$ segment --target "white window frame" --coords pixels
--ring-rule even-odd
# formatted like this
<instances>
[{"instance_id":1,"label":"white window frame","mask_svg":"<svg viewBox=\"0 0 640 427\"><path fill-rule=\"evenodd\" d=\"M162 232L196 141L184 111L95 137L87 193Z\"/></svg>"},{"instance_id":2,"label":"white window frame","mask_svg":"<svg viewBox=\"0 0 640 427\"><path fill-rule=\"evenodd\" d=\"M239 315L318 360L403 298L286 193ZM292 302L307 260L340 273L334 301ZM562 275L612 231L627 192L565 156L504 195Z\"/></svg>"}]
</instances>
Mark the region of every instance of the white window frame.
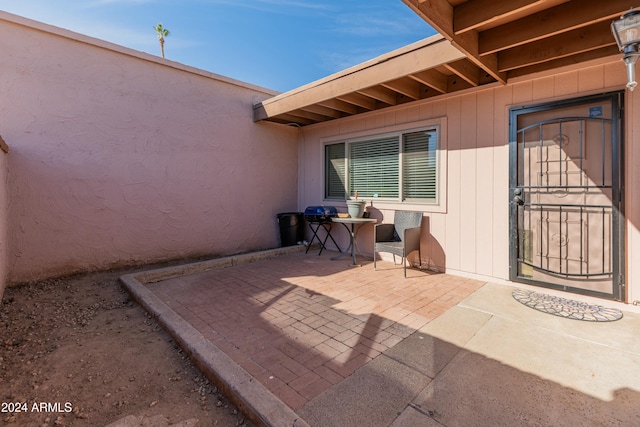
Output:
<instances>
[{"instance_id":1,"label":"white window frame","mask_svg":"<svg viewBox=\"0 0 640 427\"><path fill-rule=\"evenodd\" d=\"M439 118L388 127L381 129L365 131L321 139L322 145L322 152L321 159L323 175L322 188L324 203L338 203L354 197L345 193L345 198L329 198L325 197L327 191L326 184L327 180L325 154L327 145L345 143L345 187L347 192L349 188L348 177L349 159L349 143L373 140L388 137L397 137L399 146L399 165L398 198L366 197L359 194L359 198L388 209L406 209L413 205L418 209L435 212L446 212L446 188L447 150L446 117ZM403 165L402 161L403 141L402 135L414 132L435 130L438 138L436 152L436 200L403 200Z\"/></svg>"}]
</instances>

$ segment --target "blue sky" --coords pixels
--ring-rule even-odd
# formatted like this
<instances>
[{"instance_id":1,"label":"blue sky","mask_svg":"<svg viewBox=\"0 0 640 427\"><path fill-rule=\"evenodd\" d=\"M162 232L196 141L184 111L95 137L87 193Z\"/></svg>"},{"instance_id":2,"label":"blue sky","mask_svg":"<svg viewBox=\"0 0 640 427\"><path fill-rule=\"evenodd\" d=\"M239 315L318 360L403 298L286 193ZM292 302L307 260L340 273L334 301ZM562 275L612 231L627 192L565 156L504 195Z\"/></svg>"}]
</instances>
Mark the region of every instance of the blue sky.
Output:
<instances>
[{"instance_id":1,"label":"blue sky","mask_svg":"<svg viewBox=\"0 0 640 427\"><path fill-rule=\"evenodd\" d=\"M153 26L160 23L171 32L165 43L165 55L168 59L278 91L288 91L436 33L400 0L119 0L0 0L1 10L156 55L160 55L160 50Z\"/></svg>"}]
</instances>

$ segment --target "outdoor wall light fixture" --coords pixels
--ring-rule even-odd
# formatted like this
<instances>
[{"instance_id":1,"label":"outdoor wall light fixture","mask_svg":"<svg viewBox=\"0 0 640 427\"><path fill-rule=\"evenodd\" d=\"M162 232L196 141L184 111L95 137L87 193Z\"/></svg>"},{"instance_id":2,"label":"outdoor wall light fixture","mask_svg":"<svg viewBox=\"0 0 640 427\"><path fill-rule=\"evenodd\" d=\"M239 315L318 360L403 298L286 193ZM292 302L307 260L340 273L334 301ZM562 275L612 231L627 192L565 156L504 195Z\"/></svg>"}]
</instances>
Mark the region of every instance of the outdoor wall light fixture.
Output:
<instances>
[{"instance_id":1,"label":"outdoor wall light fixture","mask_svg":"<svg viewBox=\"0 0 640 427\"><path fill-rule=\"evenodd\" d=\"M611 27L619 49L624 55L622 59L626 66L627 70L628 82L626 86L632 91L638 84L635 78L635 65L640 55L639 49L640 41L640 10L635 10L632 8L618 20L612 22Z\"/></svg>"}]
</instances>

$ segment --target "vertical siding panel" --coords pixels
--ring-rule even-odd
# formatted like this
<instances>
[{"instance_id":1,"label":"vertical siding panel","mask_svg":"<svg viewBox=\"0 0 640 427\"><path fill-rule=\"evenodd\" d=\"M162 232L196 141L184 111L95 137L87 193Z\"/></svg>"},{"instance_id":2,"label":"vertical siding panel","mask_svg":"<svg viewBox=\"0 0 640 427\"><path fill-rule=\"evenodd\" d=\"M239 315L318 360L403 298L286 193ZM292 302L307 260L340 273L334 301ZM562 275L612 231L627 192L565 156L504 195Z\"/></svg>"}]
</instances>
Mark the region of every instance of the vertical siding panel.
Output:
<instances>
[{"instance_id":1,"label":"vertical siding panel","mask_svg":"<svg viewBox=\"0 0 640 427\"><path fill-rule=\"evenodd\" d=\"M475 273L491 276L493 271L494 225L494 184L495 179L493 151L494 141L494 118L495 114L494 91L483 91L478 94L477 101L477 167L476 179L477 185L475 197L477 210L475 218L476 226L476 260Z\"/></svg>"},{"instance_id":2,"label":"vertical siding panel","mask_svg":"<svg viewBox=\"0 0 640 427\"><path fill-rule=\"evenodd\" d=\"M461 115L458 125L461 129L460 163L461 167L459 184L461 188L460 199L460 267L464 272L474 272L476 267L477 246L476 223L476 195L478 191L477 168L477 94L472 94L461 98Z\"/></svg>"},{"instance_id":3,"label":"vertical siding panel","mask_svg":"<svg viewBox=\"0 0 640 427\"><path fill-rule=\"evenodd\" d=\"M493 218L494 224L493 231L494 235L493 264L493 276L505 279L509 278L509 200L508 196L509 176L509 108L513 102L513 90L509 87L503 87L495 90L494 100L495 104L494 115L494 141L495 147L493 151L494 159L494 175L493 186L494 202Z\"/></svg>"},{"instance_id":4,"label":"vertical siding panel","mask_svg":"<svg viewBox=\"0 0 640 427\"><path fill-rule=\"evenodd\" d=\"M640 130L635 126L640 108L640 97L637 90L633 92L626 91L625 100L625 113L627 129L625 146L626 166L625 186L627 190L625 195L627 228L627 274L626 278L629 302L640 301L640 260L640 198L638 190L640 186L640 144Z\"/></svg>"},{"instance_id":5,"label":"vertical siding panel","mask_svg":"<svg viewBox=\"0 0 640 427\"><path fill-rule=\"evenodd\" d=\"M446 100L447 111L448 135L448 149L447 153L448 159L447 170L448 174L446 192L447 190L448 212L445 225L446 235L446 239L444 245L446 257L447 267L456 270L460 270L460 214L461 208L460 203L462 187L461 182L462 169L461 168L461 148L460 144L462 131L461 110L461 104L459 96Z\"/></svg>"},{"instance_id":6,"label":"vertical siding panel","mask_svg":"<svg viewBox=\"0 0 640 427\"><path fill-rule=\"evenodd\" d=\"M551 77L547 77L535 80L532 83L532 89L536 99L548 99L554 97L554 76L549 76Z\"/></svg>"},{"instance_id":7,"label":"vertical siding panel","mask_svg":"<svg viewBox=\"0 0 640 427\"><path fill-rule=\"evenodd\" d=\"M309 197L309 193L307 179L308 179L307 170L307 165L311 158L308 153L313 145L305 143L305 131L303 130L299 133L298 146L298 210L306 201L307 197Z\"/></svg>"},{"instance_id":8,"label":"vertical siding panel","mask_svg":"<svg viewBox=\"0 0 640 427\"><path fill-rule=\"evenodd\" d=\"M299 154L300 162L298 166L298 173L301 178L298 186L299 190L298 209L300 210L309 205L316 204L324 197L323 190L323 160L324 156L323 149L323 145L316 143L318 137L317 132L304 129L300 131Z\"/></svg>"},{"instance_id":9,"label":"vertical siding panel","mask_svg":"<svg viewBox=\"0 0 640 427\"><path fill-rule=\"evenodd\" d=\"M412 107L413 108L409 107L404 110L405 111L404 116L405 114L405 122L411 122L420 120L421 109L420 108Z\"/></svg>"},{"instance_id":10,"label":"vertical siding panel","mask_svg":"<svg viewBox=\"0 0 640 427\"><path fill-rule=\"evenodd\" d=\"M554 88L555 96L561 97L576 95L578 91L578 81L576 73L566 73L555 76L554 81Z\"/></svg>"},{"instance_id":11,"label":"vertical siding panel","mask_svg":"<svg viewBox=\"0 0 640 427\"><path fill-rule=\"evenodd\" d=\"M592 67L581 70L578 71L578 90L581 92L600 90L604 88L604 68L602 65L597 67Z\"/></svg>"},{"instance_id":12,"label":"vertical siding panel","mask_svg":"<svg viewBox=\"0 0 640 427\"><path fill-rule=\"evenodd\" d=\"M445 272L448 262L448 255L445 250L444 246L447 239L446 227L448 215L446 214L438 214L434 213L428 215L428 230L429 234L424 246L426 259L428 263L428 267L437 271Z\"/></svg>"},{"instance_id":13,"label":"vertical siding panel","mask_svg":"<svg viewBox=\"0 0 640 427\"><path fill-rule=\"evenodd\" d=\"M432 116L430 117L439 117L446 116L448 113L448 101L446 100L441 100L441 101L434 103L432 107Z\"/></svg>"},{"instance_id":14,"label":"vertical siding panel","mask_svg":"<svg viewBox=\"0 0 640 427\"><path fill-rule=\"evenodd\" d=\"M384 126L393 126L397 124L397 119L396 112L397 111L393 110L389 112L386 112L382 118L381 124Z\"/></svg>"},{"instance_id":15,"label":"vertical siding panel","mask_svg":"<svg viewBox=\"0 0 640 427\"><path fill-rule=\"evenodd\" d=\"M433 109L434 103L426 103L428 104L421 105L419 108L419 119L425 119L434 117Z\"/></svg>"},{"instance_id":16,"label":"vertical siding panel","mask_svg":"<svg viewBox=\"0 0 640 427\"><path fill-rule=\"evenodd\" d=\"M513 104L517 106L531 103L534 98L533 95L533 82L527 81L528 82L518 83L513 85Z\"/></svg>"},{"instance_id":17,"label":"vertical siding panel","mask_svg":"<svg viewBox=\"0 0 640 427\"><path fill-rule=\"evenodd\" d=\"M615 63L607 64L604 65L604 79L610 86L612 82L617 82L615 89L623 89L627 81L626 70L624 64L616 61Z\"/></svg>"},{"instance_id":18,"label":"vertical siding panel","mask_svg":"<svg viewBox=\"0 0 640 427\"><path fill-rule=\"evenodd\" d=\"M409 108L402 108L397 111L396 116L396 124L400 124L405 123L408 121L408 112Z\"/></svg>"},{"instance_id":19,"label":"vertical siding panel","mask_svg":"<svg viewBox=\"0 0 640 427\"><path fill-rule=\"evenodd\" d=\"M356 121L360 125L353 129L358 132L367 130L376 129L383 126L384 113L376 112L369 117L366 121Z\"/></svg>"},{"instance_id":20,"label":"vertical siding panel","mask_svg":"<svg viewBox=\"0 0 640 427\"><path fill-rule=\"evenodd\" d=\"M448 265L448 254L445 249L448 236L447 233L448 214L435 214L429 214L429 235L426 241L429 267L437 271L445 272ZM420 107L420 119L428 119L447 115L447 105L446 101L441 100L428 103ZM448 184L442 188L447 194L449 198L449 188L451 179L450 162L450 147L447 146L446 164ZM447 212L451 210L451 204L447 201ZM450 136L442 144L450 144ZM446 130L448 135L449 131L449 125Z\"/></svg>"}]
</instances>

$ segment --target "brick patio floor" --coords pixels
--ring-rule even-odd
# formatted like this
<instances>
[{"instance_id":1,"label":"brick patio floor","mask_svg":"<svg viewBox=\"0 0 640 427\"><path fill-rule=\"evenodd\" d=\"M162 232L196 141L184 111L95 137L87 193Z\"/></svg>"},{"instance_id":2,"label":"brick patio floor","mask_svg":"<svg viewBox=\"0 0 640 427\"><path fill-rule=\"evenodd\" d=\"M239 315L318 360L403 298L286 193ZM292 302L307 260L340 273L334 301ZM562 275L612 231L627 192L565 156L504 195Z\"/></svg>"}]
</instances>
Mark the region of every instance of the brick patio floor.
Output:
<instances>
[{"instance_id":1,"label":"brick patio floor","mask_svg":"<svg viewBox=\"0 0 640 427\"><path fill-rule=\"evenodd\" d=\"M402 267L388 262L378 262L378 271L373 271L373 263L366 263L361 267L349 267L349 260L329 260L335 253L325 252L320 256L312 252L287 255L276 258L185 276L147 285L155 294L291 408L295 410L395 345L481 287L484 282L443 274L437 274L407 269L407 279L403 278Z\"/></svg>"}]
</instances>

